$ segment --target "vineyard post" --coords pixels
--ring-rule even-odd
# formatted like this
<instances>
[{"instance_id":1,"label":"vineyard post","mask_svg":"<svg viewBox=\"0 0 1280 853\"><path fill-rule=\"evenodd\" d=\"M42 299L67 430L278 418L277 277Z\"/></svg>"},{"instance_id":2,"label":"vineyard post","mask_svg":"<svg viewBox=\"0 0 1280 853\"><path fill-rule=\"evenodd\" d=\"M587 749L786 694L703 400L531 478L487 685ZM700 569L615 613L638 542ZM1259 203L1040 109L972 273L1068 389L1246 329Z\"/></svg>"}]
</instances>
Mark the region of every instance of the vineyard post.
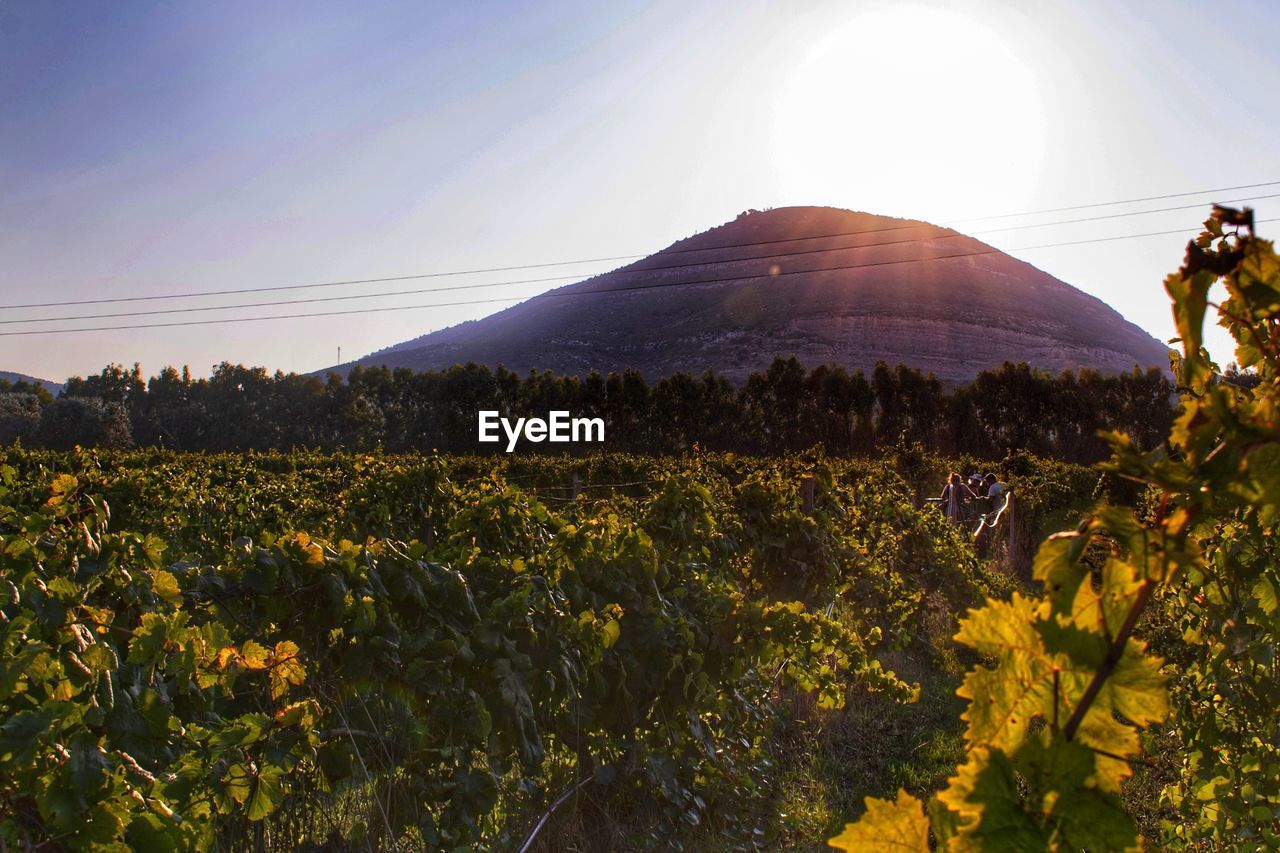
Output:
<instances>
[{"instance_id":1,"label":"vineyard post","mask_svg":"<svg viewBox=\"0 0 1280 853\"><path fill-rule=\"evenodd\" d=\"M580 478L578 472L574 471L571 476L571 499L574 500L578 499L580 488Z\"/></svg>"},{"instance_id":2,"label":"vineyard post","mask_svg":"<svg viewBox=\"0 0 1280 853\"><path fill-rule=\"evenodd\" d=\"M803 479L801 485L801 491L802 509L805 514L812 514L814 509L814 492L815 480L813 474L807 474Z\"/></svg>"},{"instance_id":3,"label":"vineyard post","mask_svg":"<svg viewBox=\"0 0 1280 853\"><path fill-rule=\"evenodd\" d=\"M1015 568L1014 563L1014 554L1016 553L1017 533L1015 511L1015 498L1011 495L1009 500L1007 529L1008 533L1006 544L1006 551L1008 556L1010 568Z\"/></svg>"}]
</instances>

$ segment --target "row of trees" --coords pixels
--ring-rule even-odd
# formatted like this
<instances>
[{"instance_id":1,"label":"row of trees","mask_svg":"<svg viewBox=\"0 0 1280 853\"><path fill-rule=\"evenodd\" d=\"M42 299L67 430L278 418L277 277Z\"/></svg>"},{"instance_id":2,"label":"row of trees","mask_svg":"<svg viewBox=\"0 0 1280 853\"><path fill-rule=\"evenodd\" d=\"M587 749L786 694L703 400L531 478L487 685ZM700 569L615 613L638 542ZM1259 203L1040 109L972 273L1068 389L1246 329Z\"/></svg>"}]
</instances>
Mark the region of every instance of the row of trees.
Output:
<instances>
[{"instance_id":1,"label":"row of trees","mask_svg":"<svg viewBox=\"0 0 1280 853\"><path fill-rule=\"evenodd\" d=\"M42 394L31 392L0 392L0 446L19 441L25 445L64 450L77 446L116 448L129 448L135 444L129 413L123 405L90 397L61 397L55 400L41 387Z\"/></svg>"},{"instance_id":2,"label":"row of trees","mask_svg":"<svg viewBox=\"0 0 1280 853\"><path fill-rule=\"evenodd\" d=\"M145 380L139 370L109 364L99 375L70 379L58 400L42 400L30 393L0 394L0 441L50 447L151 445L183 450L232 451L301 448L502 452L498 445L477 443L477 411L494 408L507 416L544 416L553 409L605 420L607 449L646 453L679 452L693 447L754 453L793 451L819 446L835 454L867 453L896 444L904 433L933 450L998 458L1018 449L1085 463L1102 458L1105 450L1096 435L1099 429L1117 429L1150 447L1166 435L1172 416L1173 386L1159 370L1106 376L1088 369L1054 376L1017 363L979 374L971 384L949 388L933 376L902 366L877 365L870 377L832 365L806 370L795 358L778 359L737 388L722 376L677 374L649 383L636 371L579 377L534 372L522 377L510 371L469 364L440 372L354 368L346 379L288 374L223 363L205 380L170 367Z\"/></svg>"}]
</instances>

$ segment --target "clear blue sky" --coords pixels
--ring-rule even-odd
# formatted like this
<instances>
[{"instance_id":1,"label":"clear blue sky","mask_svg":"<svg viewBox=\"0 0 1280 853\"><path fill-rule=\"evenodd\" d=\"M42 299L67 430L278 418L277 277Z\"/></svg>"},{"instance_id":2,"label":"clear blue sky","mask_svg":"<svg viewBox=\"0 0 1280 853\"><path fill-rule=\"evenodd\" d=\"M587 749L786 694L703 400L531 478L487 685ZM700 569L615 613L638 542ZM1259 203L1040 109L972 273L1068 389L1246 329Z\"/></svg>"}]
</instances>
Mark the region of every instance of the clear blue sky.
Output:
<instances>
[{"instance_id":1,"label":"clear blue sky","mask_svg":"<svg viewBox=\"0 0 1280 853\"><path fill-rule=\"evenodd\" d=\"M406 2L72 2L5 0L0 3L0 290L5 304L326 281L648 252L752 208L819 203L953 224L970 217L1280 179L1280 63L1274 57L1280 10L1275 4L919 2ZM345 317L0 339L0 367L55 379L137 360L148 373L185 362L199 375L223 359L307 372L350 357L504 307L480 305ZM1033 251L1031 244L1196 226L1204 215L1194 210L982 236L1109 303L1160 338L1172 334L1159 281L1181 258L1184 235ZM252 301L226 299L0 311L0 320ZM207 318L449 301L465 297L448 293L200 315ZM326 296L554 274L547 270L293 294ZM543 283L480 291L483 296L528 296L555 285ZM127 318L40 326L0 325L0 331L130 322ZM1278 200L1259 200L1259 216L1280 216ZM183 319L159 314L135 322Z\"/></svg>"}]
</instances>

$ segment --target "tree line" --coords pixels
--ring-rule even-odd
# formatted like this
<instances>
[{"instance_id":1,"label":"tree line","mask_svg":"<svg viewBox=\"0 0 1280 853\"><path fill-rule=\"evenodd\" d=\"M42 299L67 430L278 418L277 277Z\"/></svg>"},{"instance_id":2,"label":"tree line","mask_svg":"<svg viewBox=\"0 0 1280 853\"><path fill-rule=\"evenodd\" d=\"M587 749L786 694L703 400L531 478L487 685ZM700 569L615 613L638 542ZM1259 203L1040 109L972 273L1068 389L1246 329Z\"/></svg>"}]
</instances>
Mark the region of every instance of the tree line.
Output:
<instances>
[{"instance_id":1,"label":"tree line","mask_svg":"<svg viewBox=\"0 0 1280 853\"><path fill-rule=\"evenodd\" d=\"M1166 436L1174 413L1175 389L1165 373L1156 369L1109 375L1086 369L1054 375L1012 362L979 374L971 383L949 387L932 375L907 367L878 364L869 376L837 366L804 367L794 358L777 357L769 367L736 386L720 375L679 373L651 382L635 371L576 377L534 371L524 377L506 369L468 364L437 372L354 367L347 377L303 375L221 363L204 379L170 367L145 380L138 366L109 365L96 375L70 378L56 400L41 389L0 385L0 443L49 448L154 446L187 451L238 451L294 448L491 453L502 449L477 442L477 412L486 408L509 416L544 416L553 409L605 420L608 450L658 454L702 449L766 454L820 447L833 454L865 454L898 444L903 436L938 452L997 458L1019 450L1087 464L1107 455L1097 431L1111 428L1128 434L1142 447L1152 447Z\"/></svg>"}]
</instances>

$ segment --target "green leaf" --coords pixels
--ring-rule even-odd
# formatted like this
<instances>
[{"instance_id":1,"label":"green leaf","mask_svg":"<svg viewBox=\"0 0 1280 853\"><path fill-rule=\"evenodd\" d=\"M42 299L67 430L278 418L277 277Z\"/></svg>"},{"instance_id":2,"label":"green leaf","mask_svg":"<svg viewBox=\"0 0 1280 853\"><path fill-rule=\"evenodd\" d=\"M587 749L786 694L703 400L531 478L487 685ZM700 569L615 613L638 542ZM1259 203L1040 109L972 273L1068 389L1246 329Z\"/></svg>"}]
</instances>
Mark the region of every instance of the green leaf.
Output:
<instances>
[{"instance_id":1,"label":"green leaf","mask_svg":"<svg viewBox=\"0 0 1280 853\"><path fill-rule=\"evenodd\" d=\"M160 598L171 603L181 600L181 589L176 576L165 570L157 570L152 573L152 591Z\"/></svg>"},{"instance_id":2,"label":"green leaf","mask_svg":"<svg viewBox=\"0 0 1280 853\"><path fill-rule=\"evenodd\" d=\"M187 849L196 849L183 842L183 836L178 828L172 823L155 814L145 813L134 817L128 826L126 837L131 849L140 853L174 853Z\"/></svg>"},{"instance_id":3,"label":"green leaf","mask_svg":"<svg viewBox=\"0 0 1280 853\"><path fill-rule=\"evenodd\" d=\"M1057 849L1078 850L1132 850L1138 847L1138 834L1116 791L1104 790L1091 782L1099 775L1095 765L1097 756L1081 743L1068 741L1045 733L1030 739L1017 756L1016 766L1026 785L1029 811L1042 815Z\"/></svg>"},{"instance_id":4,"label":"green leaf","mask_svg":"<svg viewBox=\"0 0 1280 853\"><path fill-rule=\"evenodd\" d=\"M937 795L937 800L959 815L961 834L975 850L1019 852L1046 849L1049 841L1044 830L1026 809L1019 791L1019 783L1013 763L1003 751L978 748L972 750L946 788Z\"/></svg>"},{"instance_id":5,"label":"green leaf","mask_svg":"<svg viewBox=\"0 0 1280 853\"><path fill-rule=\"evenodd\" d=\"M103 645L95 644L85 649L79 656L95 675L112 671L115 667L115 659L111 652Z\"/></svg>"},{"instance_id":6,"label":"green leaf","mask_svg":"<svg viewBox=\"0 0 1280 853\"><path fill-rule=\"evenodd\" d=\"M140 624L134 631L134 637L130 643L128 658L129 663L148 665L156 662L166 642L168 625L164 617L156 613L143 613Z\"/></svg>"},{"instance_id":7,"label":"green leaf","mask_svg":"<svg viewBox=\"0 0 1280 853\"><path fill-rule=\"evenodd\" d=\"M215 733L210 739L210 746L216 750L238 747L248 746L264 738L271 726L272 719L263 713L252 712L240 716Z\"/></svg>"},{"instance_id":8,"label":"green leaf","mask_svg":"<svg viewBox=\"0 0 1280 853\"><path fill-rule=\"evenodd\" d=\"M284 768L272 766L263 767L254 781L252 794L248 803L248 818L252 821L262 820L276 810L284 798L284 790L281 779L284 774Z\"/></svg>"},{"instance_id":9,"label":"green leaf","mask_svg":"<svg viewBox=\"0 0 1280 853\"><path fill-rule=\"evenodd\" d=\"M1250 593L1257 600L1260 611L1269 616L1275 615L1280 605L1280 596L1278 592L1276 582L1264 575L1257 582Z\"/></svg>"},{"instance_id":10,"label":"green leaf","mask_svg":"<svg viewBox=\"0 0 1280 853\"><path fill-rule=\"evenodd\" d=\"M1052 600L1058 602L1068 602L1073 599L1079 586L1089 575L1078 563L1092 537L1084 533L1072 531L1052 535L1041 544L1033 560L1032 576L1043 583Z\"/></svg>"},{"instance_id":11,"label":"green leaf","mask_svg":"<svg viewBox=\"0 0 1280 853\"><path fill-rule=\"evenodd\" d=\"M615 645L619 638L621 633L621 628L620 624L617 620L611 619L604 624L601 630L604 648L610 648Z\"/></svg>"},{"instance_id":12,"label":"green leaf","mask_svg":"<svg viewBox=\"0 0 1280 853\"><path fill-rule=\"evenodd\" d=\"M243 804L253 792L254 778L248 767L241 763L237 763L230 766L223 778L225 792L236 804Z\"/></svg>"},{"instance_id":13,"label":"green leaf","mask_svg":"<svg viewBox=\"0 0 1280 853\"><path fill-rule=\"evenodd\" d=\"M56 732L49 731L58 711L52 706L47 704L39 708L20 711L0 723L0 765L25 763L40 745L43 736L50 735L57 736Z\"/></svg>"},{"instance_id":14,"label":"green leaf","mask_svg":"<svg viewBox=\"0 0 1280 853\"><path fill-rule=\"evenodd\" d=\"M80 588L69 578L58 576L48 582L47 588L53 597L60 602L68 604L80 601L82 594Z\"/></svg>"},{"instance_id":15,"label":"green leaf","mask_svg":"<svg viewBox=\"0 0 1280 853\"><path fill-rule=\"evenodd\" d=\"M1217 277L1204 269L1185 278L1181 273L1173 273L1165 280L1165 288L1173 300L1175 325L1187 355L1182 364L1182 378L1188 387L1196 391L1202 391L1212 374L1212 369L1202 356L1203 324L1207 306L1209 290Z\"/></svg>"},{"instance_id":16,"label":"green leaf","mask_svg":"<svg viewBox=\"0 0 1280 853\"><path fill-rule=\"evenodd\" d=\"M127 809L118 801L104 801L96 804L90 811L84 827L77 835L93 844L95 850L109 849L109 845L122 839L130 816Z\"/></svg>"}]
</instances>

